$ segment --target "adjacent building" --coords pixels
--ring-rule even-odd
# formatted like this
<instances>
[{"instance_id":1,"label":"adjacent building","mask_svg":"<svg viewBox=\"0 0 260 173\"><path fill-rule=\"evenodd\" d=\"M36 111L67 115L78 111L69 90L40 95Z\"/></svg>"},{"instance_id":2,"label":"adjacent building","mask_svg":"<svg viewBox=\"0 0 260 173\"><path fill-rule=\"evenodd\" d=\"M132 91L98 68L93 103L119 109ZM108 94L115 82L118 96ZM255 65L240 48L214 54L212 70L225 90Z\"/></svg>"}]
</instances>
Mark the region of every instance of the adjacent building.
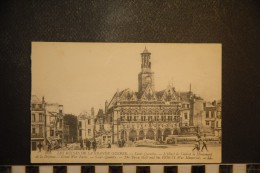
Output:
<instances>
[{"instance_id":1,"label":"adjacent building","mask_svg":"<svg viewBox=\"0 0 260 173\"><path fill-rule=\"evenodd\" d=\"M204 101L199 104L202 105L202 111L197 112L197 113L194 120L194 125L198 127L199 134L200 133L206 134L212 136L221 137L222 128L221 123L221 118L222 120L221 113L221 101L206 102Z\"/></svg>"},{"instance_id":2,"label":"adjacent building","mask_svg":"<svg viewBox=\"0 0 260 173\"><path fill-rule=\"evenodd\" d=\"M61 146L63 141L63 105L61 105L57 103L49 103L45 102L44 97L43 97L41 101L36 95L32 95L31 100L31 148L32 150L36 150L39 143L43 145L48 143L49 142L53 143L53 146Z\"/></svg>"},{"instance_id":3,"label":"adjacent building","mask_svg":"<svg viewBox=\"0 0 260 173\"><path fill-rule=\"evenodd\" d=\"M222 110L222 103L223 102L220 101L216 102L216 114L215 123L214 132L215 136L217 136L221 138L222 136L222 112L221 114Z\"/></svg>"},{"instance_id":4,"label":"adjacent building","mask_svg":"<svg viewBox=\"0 0 260 173\"><path fill-rule=\"evenodd\" d=\"M62 145L63 141L63 105L61 105L57 103L47 103L46 101L45 105L46 123L46 139L48 142L52 142L55 145Z\"/></svg>"},{"instance_id":5,"label":"adjacent building","mask_svg":"<svg viewBox=\"0 0 260 173\"><path fill-rule=\"evenodd\" d=\"M78 117L78 140L82 140L91 139L94 137L95 125L95 120L94 111L91 111L91 113L86 112L88 111L83 111Z\"/></svg>"},{"instance_id":6,"label":"adjacent building","mask_svg":"<svg viewBox=\"0 0 260 173\"><path fill-rule=\"evenodd\" d=\"M45 116L44 101L40 100L36 95L32 95L31 98L31 148L32 150L36 150L39 143L43 144L45 139Z\"/></svg>"},{"instance_id":7,"label":"adjacent building","mask_svg":"<svg viewBox=\"0 0 260 173\"><path fill-rule=\"evenodd\" d=\"M108 115L104 113L103 109L99 109L96 117L95 126L95 136L96 138L100 144L104 144L111 143L112 141L112 126L111 122L112 122L111 116L108 116Z\"/></svg>"}]
</instances>

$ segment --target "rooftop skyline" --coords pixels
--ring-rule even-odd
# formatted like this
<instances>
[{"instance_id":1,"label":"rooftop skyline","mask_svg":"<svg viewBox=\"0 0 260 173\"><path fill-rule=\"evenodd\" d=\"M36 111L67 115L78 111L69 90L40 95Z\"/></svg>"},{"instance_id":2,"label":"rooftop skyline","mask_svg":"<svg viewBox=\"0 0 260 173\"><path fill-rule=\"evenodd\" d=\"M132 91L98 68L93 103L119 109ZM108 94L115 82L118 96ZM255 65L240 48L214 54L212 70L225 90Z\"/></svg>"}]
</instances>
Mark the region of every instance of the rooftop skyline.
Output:
<instances>
[{"instance_id":1,"label":"rooftop skyline","mask_svg":"<svg viewBox=\"0 0 260 173\"><path fill-rule=\"evenodd\" d=\"M138 74L141 70L141 54L146 47L151 54L152 70L155 74L155 91L166 89L169 84L173 85L177 91L189 91L190 85L193 92L207 101L217 100L221 99L221 44L175 44L153 43L68 43L32 42L32 94L36 95L40 98L44 95L46 102L56 102L64 106L64 112L78 115L85 110L89 112L91 107L94 107L96 112L99 108L103 108L106 100L109 102L117 90L122 90L128 88L138 92Z\"/></svg>"}]
</instances>

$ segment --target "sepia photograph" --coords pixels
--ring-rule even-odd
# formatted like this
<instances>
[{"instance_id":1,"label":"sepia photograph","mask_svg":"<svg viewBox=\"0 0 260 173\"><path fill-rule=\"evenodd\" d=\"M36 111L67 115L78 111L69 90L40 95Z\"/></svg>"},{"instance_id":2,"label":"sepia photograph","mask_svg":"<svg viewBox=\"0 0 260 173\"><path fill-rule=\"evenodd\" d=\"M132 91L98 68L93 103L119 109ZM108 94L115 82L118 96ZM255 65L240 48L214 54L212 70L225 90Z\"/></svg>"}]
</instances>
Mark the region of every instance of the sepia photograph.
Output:
<instances>
[{"instance_id":1,"label":"sepia photograph","mask_svg":"<svg viewBox=\"0 0 260 173\"><path fill-rule=\"evenodd\" d=\"M30 143L32 163L221 163L222 129L222 87L222 45L214 43L85 43L59 42L32 42L31 66L32 72L31 114L31 139Z\"/></svg>"}]
</instances>

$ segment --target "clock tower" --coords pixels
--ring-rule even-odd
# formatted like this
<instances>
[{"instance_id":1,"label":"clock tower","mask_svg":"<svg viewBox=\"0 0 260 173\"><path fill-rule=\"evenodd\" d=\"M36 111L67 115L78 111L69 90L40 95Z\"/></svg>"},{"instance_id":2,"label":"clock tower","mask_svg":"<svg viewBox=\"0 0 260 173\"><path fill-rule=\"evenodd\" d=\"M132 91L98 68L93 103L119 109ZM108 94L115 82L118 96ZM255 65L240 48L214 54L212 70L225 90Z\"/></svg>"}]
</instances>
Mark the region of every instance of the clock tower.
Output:
<instances>
[{"instance_id":1,"label":"clock tower","mask_svg":"<svg viewBox=\"0 0 260 173\"><path fill-rule=\"evenodd\" d=\"M148 86L150 86L154 91L154 74L151 70L151 64L150 60L151 54L145 47L145 49L141 54L141 71L138 75L138 90L139 92L143 92L147 87Z\"/></svg>"}]
</instances>

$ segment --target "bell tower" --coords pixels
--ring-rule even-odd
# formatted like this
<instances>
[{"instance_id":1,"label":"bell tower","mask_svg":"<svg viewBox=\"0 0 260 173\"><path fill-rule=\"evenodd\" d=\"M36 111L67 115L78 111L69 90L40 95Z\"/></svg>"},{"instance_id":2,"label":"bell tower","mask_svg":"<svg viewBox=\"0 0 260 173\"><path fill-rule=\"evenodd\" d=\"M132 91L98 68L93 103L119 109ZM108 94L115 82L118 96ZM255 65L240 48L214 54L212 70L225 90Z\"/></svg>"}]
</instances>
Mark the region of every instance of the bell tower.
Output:
<instances>
[{"instance_id":1,"label":"bell tower","mask_svg":"<svg viewBox=\"0 0 260 173\"><path fill-rule=\"evenodd\" d=\"M143 92L149 85L154 91L154 74L151 70L151 61L150 63L151 53L147 50L146 46L144 50L141 54L141 71L138 75L138 92Z\"/></svg>"}]
</instances>

